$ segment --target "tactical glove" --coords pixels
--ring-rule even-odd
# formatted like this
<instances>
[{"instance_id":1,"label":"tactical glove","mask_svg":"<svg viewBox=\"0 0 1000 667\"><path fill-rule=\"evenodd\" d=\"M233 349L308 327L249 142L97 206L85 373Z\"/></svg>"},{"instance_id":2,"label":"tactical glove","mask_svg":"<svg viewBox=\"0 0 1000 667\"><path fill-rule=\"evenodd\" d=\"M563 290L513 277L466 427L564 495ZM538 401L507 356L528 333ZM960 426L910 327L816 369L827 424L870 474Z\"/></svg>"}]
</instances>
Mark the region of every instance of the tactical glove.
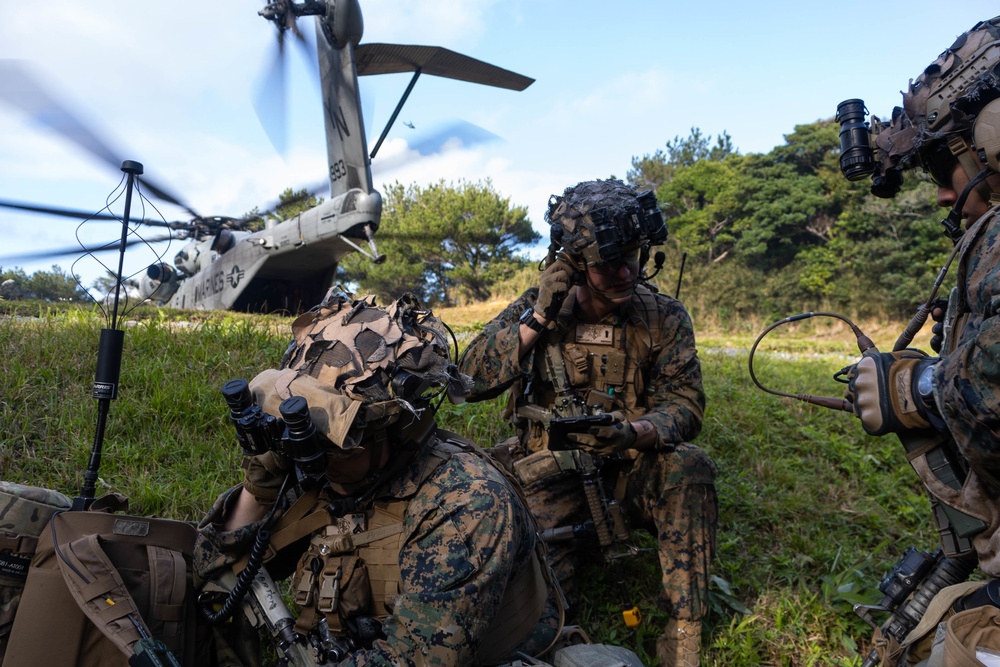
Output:
<instances>
[{"instance_id":1,"label":"tactical glove","mask_svg":"<svg viewBox=\"0 0 1000 667\"><path fill-rule=\"evenodd\" d=\"M243 462L244 474L243 486L250 493L263 505L270 505L275 502L286 477L291 467L283 457L272 450L260 455L246 457Z\"/></svg>"},{"instance_id":2,"label":"tactical glove","mask_svg":"<svg viewBox=\"0 0 1000 667\"><path fill-rule=\"evenodd\" d=\"M546 320L551 321L555 320L572 283L574 268L565 261L558 260L545 269L541 276L539 284L539 293L534 308L535 312L541 314Z\"/></svg>"},{"instance_id":3,"label":"tactical glove","mask_svg":"<svg viewBox=\"0 0 1000 667\"><path fill-rule=\"evenodd\" d=\"M923 352L914 348L886 353L877 353L864 356L861 361L847 369L848 386L845 397L852 404L855 415L861 420L864 430L871 435L881 435L931 427L928 417L928 408L918 391L917 382L925 368L938 362L937 358L930 358Z\"/></svg>"},{"instance_id":4,"label":"tactical glove","mask_svg":"<svg viewBox=\"0 0 1000 667\"><path fill-rule=\"evenodd\" d=\"M599 456L606 456L632 448L637 440L637 433L631 422L623 419L619 419L609 425L591 427L584 433L571 433L566 436L568 440L576 444L580 449Z\"/></svg>"}]
</instances>

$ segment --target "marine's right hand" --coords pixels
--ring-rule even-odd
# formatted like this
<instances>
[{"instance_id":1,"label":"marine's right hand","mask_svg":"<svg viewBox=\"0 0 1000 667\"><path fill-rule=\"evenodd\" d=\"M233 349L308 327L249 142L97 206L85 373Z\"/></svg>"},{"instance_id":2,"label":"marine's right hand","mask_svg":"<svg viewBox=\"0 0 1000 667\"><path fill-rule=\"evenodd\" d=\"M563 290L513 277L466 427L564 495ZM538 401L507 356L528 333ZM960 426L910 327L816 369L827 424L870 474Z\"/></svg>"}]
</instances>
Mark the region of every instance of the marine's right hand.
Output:
<instances>
[{"instance_id":1,"label":"marine's right hand","mask_svg":"<svg viewBox=\"0 0 1000 667\"><path fill-rule=\"evenodd\" d=\"M539 293L534 310L549 321L555 320L572 284L572 279L575 269L569 264L562 260L557 260L542 272L539 284Z\"/></svg>"}]
</instances>

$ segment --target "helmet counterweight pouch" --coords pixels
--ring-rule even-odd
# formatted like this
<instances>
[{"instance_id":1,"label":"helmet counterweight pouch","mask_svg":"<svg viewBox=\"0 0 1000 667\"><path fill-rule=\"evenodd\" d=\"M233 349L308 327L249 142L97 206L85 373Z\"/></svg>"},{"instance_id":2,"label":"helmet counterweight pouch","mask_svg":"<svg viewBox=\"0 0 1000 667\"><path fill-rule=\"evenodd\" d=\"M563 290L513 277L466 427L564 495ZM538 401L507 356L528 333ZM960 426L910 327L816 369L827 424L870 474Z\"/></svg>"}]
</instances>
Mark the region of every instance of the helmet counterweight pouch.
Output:
<instances>
[{"instance_id":1,"label":"helmet counterweight pouch","mask_svg":"<svg viewBox=\"0 0 1000 667\"><path fill-rule=\"evenodd\" d=\"M163 643L185 667L194 667L198 658L197 623L191 561L196 532L193 525L185 522L90 511L68 511L55 514L39 537L2 666L43 665L47 667L127 667L144 633Z\"/></svg>"}]
</instances>

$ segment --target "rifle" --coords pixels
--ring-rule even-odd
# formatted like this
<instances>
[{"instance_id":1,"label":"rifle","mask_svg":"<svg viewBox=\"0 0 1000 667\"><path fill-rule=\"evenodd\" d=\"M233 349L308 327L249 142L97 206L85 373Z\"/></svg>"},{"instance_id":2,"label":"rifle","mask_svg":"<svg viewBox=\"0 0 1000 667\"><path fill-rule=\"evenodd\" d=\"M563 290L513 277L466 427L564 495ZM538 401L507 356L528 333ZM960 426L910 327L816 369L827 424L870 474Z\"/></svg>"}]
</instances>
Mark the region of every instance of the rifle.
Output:
<instances>
[{"instance_id":1,"label":"rifle","mask_svg":"<svg viewBox=\"0 0 1000 667\"><path fill-rule=\"evenodd\" d=\"M571 432L581 432L590 426L585 408L576 397L568 381L561 349L556 345L547 345L544 356L545 369L556 395L552 410L547 419L542 415L542 423L546 425L550 438L550 449L553 442L552 431L552 422L556 420L558 441L560 449L572 449L565 446L566 441L565 434ZM604 548L609 546L615 541L609 526L609 504L604 492L599 473L599 457L577 449L573 453L580 474L584 492L600 545ZM598 419L614 419L609 415L597 415ZM521 407L520 413L528 416ZM567 429L579 429L573 431Z\"/></svg>"},{"instance_id":2,"label":"rifle","mask_svg":"<svg viewBox=\"0 0 1000 667\"><path fill-rule=\"evenodd\" d=\"M966 581L976 566L976 560L972 558L944 558L943 550L939 548L935 553L921 552L909 546L904 554L879 585L879 589L885 596L879 605L855 605L854 612L874 628L880 628L882 635L893 639L897 644L901 644L905 638L919 623L932 599L942 588ZM860 667L876 667L882 662L877 650L874 647ZM876 625L870 611L887 611L892 613L881 626Z\"/></svg>"},{"instance_id":3,"label":"rifle","mask_svg":"<svg viewBox=\"0 0 1000 667\"><path fill-rule=\"evenodd\" d=\"M544 357L544 370L555 391L556 397L551 411L529 404L519 404L515 410L518 415L543 425L548 433L548 446L562 469L563 457L570 455L580 475L584 493L590 512L594 531L606 557L613 558L626 554L608 555L607 550L615 541L623 542L629 539L628 523L618 501L606 497L600 474L600 458L573 446L566 436L571 433L583 433L593 426L612 424L615 417L605 413L590 415L569 385L561 349L556 345L547 345ZM555 541L574 538L586 532L588 526L584 523L570 526L562 526L542 531L542 540ZM627 628L635 628L642 618L639 610L624 594L623 617ZM633 555L637 551L633 548L628 553Z\"/></svg>"},{"instance_id":4,"label":"rifle","mask_svg":"<svg viewBox=\"0 0 1000 667\"><path fill-rule=\"evenodd\" d=\"M614 424L615 419L611 414L607 413L566 417L551 417L548 422L549 449L553 451L563 451L577 449L566 436L575 433L586 433L591 427Z\"/></svg>"},{"instance_id":5,"label":"rifle","mask_svg":"<svg viewBox=\"0 0 1000 667\"><path fill-rule=\"evenodd\" d=\"M248 589L238 602L247 618L255 628L266 631L272 639L281 656L281 664L291 667L318 667L337 664L348 656L352 647L330 635L324 617L320 624L320 630L305 637L296 633L294 629L296 618L289 610L281 595L280 589L265 568L260 567L250 581ZM241 587L244 577L237 577L232 570L227 569L219 576L208 583L202 594L203 613L208 617L212 612L206 611L212 597L225 594L226 600L219 611L227 618L208 619L214 623L222 623L236 610L228 604L233 598L232 591Z\"/></svg>"}]
</instances>

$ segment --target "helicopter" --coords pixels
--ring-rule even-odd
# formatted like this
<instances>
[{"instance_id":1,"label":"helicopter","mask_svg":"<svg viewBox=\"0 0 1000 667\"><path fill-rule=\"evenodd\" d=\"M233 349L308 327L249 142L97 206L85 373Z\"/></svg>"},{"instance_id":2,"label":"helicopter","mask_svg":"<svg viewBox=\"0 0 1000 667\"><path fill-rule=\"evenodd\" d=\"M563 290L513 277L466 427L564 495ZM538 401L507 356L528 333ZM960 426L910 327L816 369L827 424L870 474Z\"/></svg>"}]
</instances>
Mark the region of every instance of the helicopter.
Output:
<instances>
[{"instance_id":1,"label":"helicopter","mask_svg":"<svg viewBox=\"0 0 1000 667\"><path fill-rule=\"evenodd\" d=\"M441 47L376 43L362 44L363 22L359 0L279 0L267 4L257 13L275 26L279 59L283 56L288 39L311 49L299 26L312 17L315 23L315 54L323 104L328 170L322 185L302 191L303 200L329 188L329 199L286 220L267 215L237 217L200 215L164 187L143 177L144 188L158 199L180 206L192 217L174 222L141 218L136 224L170 229L165 236L122 240L126 245L179 239L186 242L171 262L155 261L130 279L117 278L129 298L171 308L204 310L225 309L249 312L298 312L320 301L333 281L338 262L350 252L358 252L377 264L386 260L375 244L382 210L382 196L372 185L371 163L422 73L516 91L525 90L535 80ZM115 166L122 163L91 132L68 114L14 61L0 61L0 98L51 125L106 162ZM363 120L358 76L411 72L411 79L370 153ZM118 220L112 213L97 214L0 199L0 207L82 219ZM116 243L72 249L78 254L120 249ZM485 131L465 123L467 137ZM70 253L59 251L33 254L38 258ZM262 221L263 229L252 231L249 224Z\"/></svg>"}]
</instances>

